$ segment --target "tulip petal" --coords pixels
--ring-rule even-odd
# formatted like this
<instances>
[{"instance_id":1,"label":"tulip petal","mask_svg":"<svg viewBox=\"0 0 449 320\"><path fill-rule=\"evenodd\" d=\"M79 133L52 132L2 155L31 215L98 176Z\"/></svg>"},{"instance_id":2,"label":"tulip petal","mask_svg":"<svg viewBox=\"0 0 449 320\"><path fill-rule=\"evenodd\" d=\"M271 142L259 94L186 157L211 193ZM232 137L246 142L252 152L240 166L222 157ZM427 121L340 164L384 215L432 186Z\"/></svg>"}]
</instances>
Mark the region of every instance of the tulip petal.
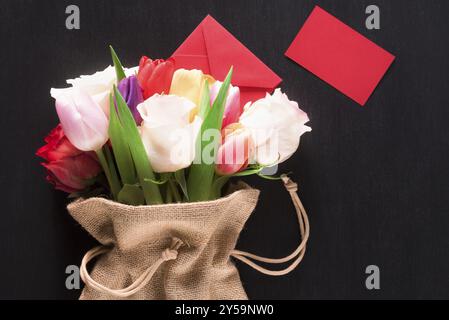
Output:
<instances>
[{"instance_id":1,"label":"tulip petal","mask_svg":"<svg viewBox=\"0 0 449 320\"><path fill-rule=\"evenodd\" d=\"M149 98L155 94L169 94L170 87L175 69L174 63L172 59L169 59L165 61L160 59L156 60L152 60L145 56L143 56L140 61L139 66L139 71L137 77L139 83L142 88L144 93L143 95L145 99Z\"/></svg>"},{"instance_id":2,"label":"tulip petal","mask_svg":"<svg viewBox=\"0 0 449 320\"><path fill-rule=\"evenodd\" d=\"M109 65L105 70L97 72L91 75L82 75L79 77L74 79L70 79L66 81L69 84L74 88L76 88L84 92L88 95L98 104L99 104L106 116L110 115L109 114L109 96L112 91L114 83L115 85L117 81L115 68ZM138 68L134 67L135 68L124 68L125 74L126 76L130 76L135 74Z\"/></svg>"},{"instance_id":3,"label":"tulip petal","mask_svg":"<svg viewBox=\"0 0 449 320\"><path fill-rule=\"evenodd\" d=\"M204 83L205 78L203 72L200 70L191 70L179 69L174 73L170 89L170 94L175 95L186 98L193 102L197 106L199 106L202 90Z\"/></svg>"},{"instance_id":4,"label":"tulip petal","mask_svg":"<svg viewBox=\"0 0 449 320\"><path fill-rule=\"evenodd\" d=\"M252 145L251 132L246 129L238 129L226 135L223 143L218 150L216 172L220 175L232 175L246 168L248 164L248 160L252 149Z\"/></svg>"},{"instance_id":5,"label":"tulip petal","mask_svg":"<svg viewBox=\"0 0 449 320\"><path fill-rule=\"evenodd\" d=\"M135 120L138 125L143 121L137 109L138 105L143 102L143 96L142 91L139 84L136 75L125 78L118 84L118 89L122 95L132 114Z\"/></svg>"},{"instance_id":6,"label":"tulip petal","mask_svg":"<svg viewBox=\"0 0 449 320\"><path fill-rule=\"evenodd\" d=\"M148 99L143 103L140 104L137 108L142 118L147 126L153 124L160 125L171 124L176 123L174 124L182 125L190 122L190 114L196 107L193 103L186 99L173 95L162 95L156 94Z\"/></svg>"},{"instance_id":7,"label":"tulip petal","mask_svg":"<svg viewBox=\"0 0 449 320\"><path fill-rule=\"evenodd\" d=\"M239 118L243 111L243 108L241 108L240 97L240 89L237 87L231 85L229 89L223 118L223 122L222 127L224 128L233 123L238 122ZM210 93L211 103L214 102L218 94L220 88L223 82L216 81L210 88Z\"/></svg>"},{"instance_id":8,"label":"tulip petal","mask_svg":"<svg viewBox=\"0 0 449 320\"><path fill-rule=\"evenodd\" d=\"M307 114L301 110L296 102L289 100L287 96L277 89L274 94L263 99L259 100L252 104L247 104L242 115L239 120L241 124L252 132L252 138L256 146L255 162L264 165L271 165L284 162L293 155L299 146L301 135L312 130L311 128L305 125L309 120Z\"/></svg>"},{"instance_id":9,"label":"tulip petal","mask_svg":"<svg viewBox=\"0 0 449 320\"><path fill-rule=\"evenodd\" d=\"M85 151L94 151L98 150L105 144L108 139L108 120L99 105L93 101L91 97L82 91L75 88L68 88L66 89L52 89L51 94L56 100L56 109L65 133L70 142L80 150Z\"/></svg>"},{"instance_id":10,"label":"tulip petal","mask_svg":"<svg viewBox=\"0 0 449 320\"><path fill-rule=\"evenodd\" d=\"M174 172L187 167L192 163L195 155L195 144L202 121L200 117L195 117L193 121L189 121L191 112L196 106L190 101L184 98L172 95L161 95L155 94L137 107L143 120L141 131L142 138L149 158L154 170L159 173Z\"/></svg>"}]
</instances>

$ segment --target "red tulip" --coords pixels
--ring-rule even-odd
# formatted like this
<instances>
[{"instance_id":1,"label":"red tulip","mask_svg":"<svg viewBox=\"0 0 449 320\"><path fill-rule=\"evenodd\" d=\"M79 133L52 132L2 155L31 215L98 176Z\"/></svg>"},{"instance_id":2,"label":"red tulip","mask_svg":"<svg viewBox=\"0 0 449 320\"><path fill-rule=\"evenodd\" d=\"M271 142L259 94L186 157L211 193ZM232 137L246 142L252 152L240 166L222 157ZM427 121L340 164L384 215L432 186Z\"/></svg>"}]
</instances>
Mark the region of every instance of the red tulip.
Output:
<instances>
[{"instance_id":1,"label":"red tulip","mask_svg":"<svg viewBox=\"0 0 449 320\"><path fill-rule=\"evenodd\" d=\"M139 69L137 77L140 85L143 90L144 94L144 99L147 99L155 94L169 93L172 80L175 69L174 63L172 59L164 60L161 59L153 60L145 56L143 56L140 61L139 65Z\"/></svg>"},{"instance_id":2,"label":"red tulip","mask_svg":"<svg viewBox=\"0 0 449 320\"><path fill-rule=\"evenodd\" d=\"M248 163L253 152L253 144L250 132L237 124L230 124L224 131L223 143L218 150L216 169L217 174L222 175L231 175L244 170L248 165Z\"/></svg>"},{"instance_id":3,"label":"red tulip","mask_svg":"<svg viewBox=\"0 0 449 320\"><path fill-rule=\"evenodd\" d=\"M92 183L92 179L96 177L102 170L98 162L94 153L81 151L72 145L65 135L60 124L45 138L46 145L39 149L36 154L48 162L42 164L47 170L47 180L54 185L56 189L64 191L68 193L72 193L81 191L85 189Z\"/></svg>"}]
</instances>

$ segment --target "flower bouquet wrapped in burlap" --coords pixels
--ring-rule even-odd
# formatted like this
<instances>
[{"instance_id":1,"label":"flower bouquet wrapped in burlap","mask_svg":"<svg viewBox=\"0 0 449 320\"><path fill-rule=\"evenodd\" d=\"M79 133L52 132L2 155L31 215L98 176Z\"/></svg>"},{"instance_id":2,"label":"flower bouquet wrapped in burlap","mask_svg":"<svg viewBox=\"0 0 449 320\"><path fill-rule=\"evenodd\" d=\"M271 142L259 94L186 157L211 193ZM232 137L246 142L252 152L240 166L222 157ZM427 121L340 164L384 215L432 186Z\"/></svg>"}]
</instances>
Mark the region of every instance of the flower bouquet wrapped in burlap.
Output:
<instances>
[{"instance_id":1,"label":"flower bouquet wrapped in burlap","mask_svg":"<svg viewBox=\"0 0 449 320\"><path fill-rule=\"evenodd\" d=\"M304 256L309 232L307 216L297 194L297 185L285 175L275 176L274 169L293 155L298 148L301 135L311 130L306 124L309 120L306 114L278 88L270 95L281 79L239 43L235 46L221 48L220 55L227 50L237 50L246 60L236 60L234 68L225 59L233 54L224 55L220 64L210 70L203 64L192 66L182 46L172 58L165 60L152 60L144 56L137 68L125 69L111 46L113 66L92 75L66 81L72 86L64 89L51 89L51 95L56 99L56 110L61 122L46 139L46 145L37 152L44 160L50 182L76 199L68 207L70 214L100 245L85 254L80 267L81 277L85 284L81 299L247 299L234 263L236 259L268 275L283 275L294 270ZM259 191L241 182L235 185L229 184L232 177L240 179L249 175L257 175L266 179L282 181L290 195L298 218L302 242L292 254L282 259L265 258L235 249L240 232L257 205ZM226 41L237 41L210 16L200 25L204 33L211 28ZM290 264L284 269L276 271L263 268L260 264ZM256 81L255 71L271 81Z\"/></svg>"}]
</instances>

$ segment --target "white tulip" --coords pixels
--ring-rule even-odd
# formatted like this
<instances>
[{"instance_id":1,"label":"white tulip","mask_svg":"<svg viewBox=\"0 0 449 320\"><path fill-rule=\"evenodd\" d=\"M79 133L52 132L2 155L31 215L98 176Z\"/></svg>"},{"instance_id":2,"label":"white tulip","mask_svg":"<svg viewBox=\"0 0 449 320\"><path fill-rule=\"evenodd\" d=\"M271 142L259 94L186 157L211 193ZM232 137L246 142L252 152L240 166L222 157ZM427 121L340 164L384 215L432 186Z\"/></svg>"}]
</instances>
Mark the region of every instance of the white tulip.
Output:
<instances>
[{"instance_id":1,"label":"white tulip","mask_svg":"<svg viewBox=\"0 0 449 320\"><path fill-rule=\"evenodd\" d=\"M137 108L143 120L141 128L141 136L151 164L154 171L159 173L174 172L190 166L195 157L195 151L196 141L201 127L202 121L200 117L191 114L196 110L196 105L188 99L172 95L162 95L156 94L140 104Z\"/></svg>"},{"instance_id":2,"label":"white tulip","mask_svg":"<svg viewBox=\"0 0 449 320\"><path fill-rule=\"evenodd\" d=\"M113 85L117 83L115 68L109 65L105 70L97 72L92 75L82 75L75 79L71 79L67 80L67 83L89 95L94 101L100 105L106 115L109 116L109 96L113 89ZM127 77L133 75L137 72L138 66L130 69L124 68L125 73Z\"/></svg>"},{"instance_id":3,"label":"white tulip","mask_svg":"<svg viewBox=\"0 0 449 320\"><path fill-rule=\"evenodd\" d=\"M273 95L267 94L266 98L260 99L252 104L248 103L245 107L244 111L240 118L239 122L245 127L251 131L253 140L255 145L255 152L253 161L262 165L274 165L285 161L292 156L299 147L300 137L306 132L311 131L311 128L305 125L309 120L307 114L298 107L298 103L290 100L280 89L276 89Z\"/></svg>"}]
</instances>

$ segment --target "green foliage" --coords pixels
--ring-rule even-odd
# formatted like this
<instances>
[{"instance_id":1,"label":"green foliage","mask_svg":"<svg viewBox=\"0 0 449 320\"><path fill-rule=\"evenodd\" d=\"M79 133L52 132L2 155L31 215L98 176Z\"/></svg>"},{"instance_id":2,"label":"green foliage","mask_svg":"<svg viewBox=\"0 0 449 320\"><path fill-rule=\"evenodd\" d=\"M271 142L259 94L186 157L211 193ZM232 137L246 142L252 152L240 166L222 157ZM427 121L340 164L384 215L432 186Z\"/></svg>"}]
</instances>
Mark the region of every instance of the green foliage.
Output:
<instances>
[{"instance_id":1,"label":"green foliage","mask_svg":"<svg viewBox=\"0 0 449 320\"><path fill-rule=\"evenodd\" d=\"M214 150L211 158L215 159L219 141L203 141L203 136L206 131L211 130L216 130L221 131L225 106L233 71L232 67L227 76L220 89L216 99L211 108L209 106L210 100L204 94L201 100L200 112L205 114L204 119L198 139L199 148L197 148L197 158L191 167L189 177L187 183L187 187L189 198L191 202L209 200L215 171L215 160L211 163L205 163L203 157L203 152L206 147ZM211 146L210 144L216 144Z\"/></svg>"},{"instance_id":2,"label":"green foliage","mask_svg":"<svg viewBox=\"0 0 449 320\"><path fill-rule=\"evenodd\" d=\"M153 204L161 204L163 201L158 186L152 183L148 183L146 179L155 181L156 179L147 155L136 124L132 114L122 96L115 85L114 88L114 93L116 101L118 114L119 119L123 128L123 135L128 145L135 167L138 178L142 187L145 200L148 205Z\"/></svg>"},{"instance_id":3,"label":"green foliage","mask_svg":"<svg viewBox=\"0 0 449 320\"><path fill-rule=\"evenodd\" d=\"M125 75L124 69L115 51L112 46L109 46L110 48L112 58L116 73L117 77L117 85L122 79L126 78L126 73Z\"/></svg>"},{"instance_id":4,"label":"green foliage","mask_svg":"<svg viewBox=\"0 0 449 320\"><path fill-rule=\"evenodd\" d=\"M120 192L119 192L117 200L121 203L132 205L136 206L145 204L145 199L142 190L139 186L138 184L134 185L125 184Z\"/></svg>"}]
</instances>

